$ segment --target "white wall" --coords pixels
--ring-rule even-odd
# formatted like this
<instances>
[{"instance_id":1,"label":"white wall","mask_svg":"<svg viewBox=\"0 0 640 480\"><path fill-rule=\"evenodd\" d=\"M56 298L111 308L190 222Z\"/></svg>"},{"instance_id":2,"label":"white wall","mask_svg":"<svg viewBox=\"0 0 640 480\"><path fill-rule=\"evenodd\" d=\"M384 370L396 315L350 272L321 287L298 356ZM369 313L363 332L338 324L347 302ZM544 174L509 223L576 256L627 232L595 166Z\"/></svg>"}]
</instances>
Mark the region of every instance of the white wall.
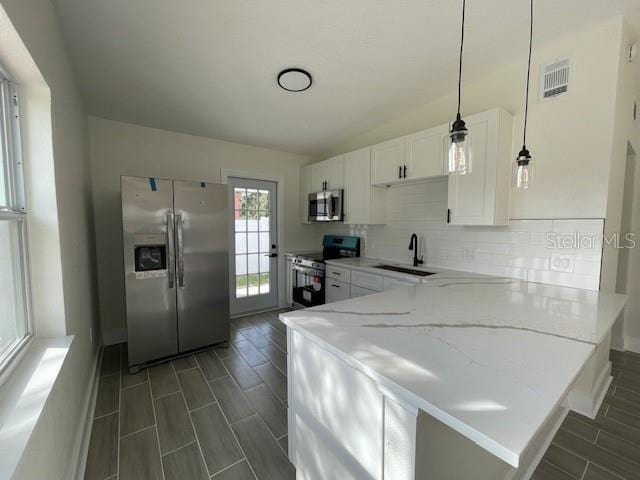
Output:
<instances>
[{"instance_id":1,"label":"white wall","mask_svg":"<svg viewBox=\"0 0 640 480\"><path fill-rule=\"evenodd\" d=\"M200 137L193 136L90 117L89 122L94 199L96 240L100 301L100 315L104 341L108 343L125 340L126 329L124 295L121 219L120 175L147 176L220 182L222 168L283 177L284 181L284 192L279 192L284 202L283 237L280 241L280 252L317 246L314 227L299 223L300 213L300 166L311 161L310 157ZM284 302L284 291L280 291L281 297Z\"/></svg>"},{"instance_id":2,"label":"white wall","mask_svg":"<svg viewBox=\"0 0 640 480\"><path fill-rule=\"evenodd\" d=\"M535 183L531 190L524 192L512 191L511 217L524 219L547 218L604 218L606 211L619 54L621 38L622 19L613 19L586 31L573 32L565 38L544 46L534 45L528 144L534 157ZM518 61L507 65L488 76L477 80L466 78L462 92L462 114L469 114L497 107L501 107L514 114L513 158L521 147L525 79L526 75L526 51ZM456 78L452 78L452 93L432 103L421 105L397 118L331 148L323 158L452 121L455 115L456 99L454 92ZM570 93L553 101L538 102L539 66L568 56L573 60L573 67Z\"/></svg>"},{"instance_id":3,"label":"white wall","mask_svg":"<svg viewBox=\"0 0 640 480\"><path fill-rule=\"evenodd\" d=\"M0 0L2 7L37 67L35 72L24 71L25 62L13 63L18 82L23 84L23 121L27 122L25 157L30 215L31 252L34 283L34 321L37 335L57 335L72 334L76 336L63 368L32 435L14 478L68 479L73 466L74 453L84 422L83 409L96 357L96 344L89 341L89 330L97 328L97 307L95 259L93 249L90 165L88 155L86 115L63 44L55 11L49 0ZM21 48L12 51L2 48L2 54L19 55Z\"/></svg>"},{"instance_id":4,"label":"white wall","mask_svg":"<svg viewBox=\"0 0 640 480\"><path fill-rule=\"evenodd\" d=\"M626 22L622 25L621 40L618 54L619 64L615 104L614 130L605 227L605 233L609 239L621 234L624 202L632 202L632 192L626 192L627 198L624 198L626 185L633 183L637 198L637 192L640 187L637 168L634 181L625 178L626 173L634 175L633 171L627 172L626 168L629 149L640 153L640 121L633 121L633 101L640 102L640 59L636 59L632 64L628 62L628 47L640 38ZM602 270L602 289L606 291L617 291L628 294L628 301L624 312L614 329L613 344L620 348L626 347L640 352L640 270L638 260L640 245L640 222L636 219L640 214L637 199L631 211L630 232L635 234L639 245L628 251L623 251L613 243L605 243ZM617 271L621 260L625 262L627 280L619 284Z\"/></svg>"}]
</instances>

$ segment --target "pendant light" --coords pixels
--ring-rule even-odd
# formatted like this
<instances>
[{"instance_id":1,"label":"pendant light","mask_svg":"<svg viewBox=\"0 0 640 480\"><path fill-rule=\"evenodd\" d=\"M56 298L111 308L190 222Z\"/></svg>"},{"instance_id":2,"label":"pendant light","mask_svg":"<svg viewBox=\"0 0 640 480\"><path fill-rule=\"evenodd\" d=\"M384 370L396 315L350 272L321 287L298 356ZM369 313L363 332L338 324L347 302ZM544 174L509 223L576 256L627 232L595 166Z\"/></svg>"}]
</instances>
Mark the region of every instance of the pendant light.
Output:
<instances>
[{"instance_id":1,"label":"pendant light","mask_svg":"<svg viewBox=\"0 0 640 480\"><path fill-rule=\"evenodd\" d=\"M532 157L526 146L526 137L528 117L529 91L532 49L533 31L533 12L534 14L533 4L534 0L530 0L530 25L529 48L527 74L524 121L523 136L523 146L516 159L516 169L514 177L514 186L519 189L527 189L531 187L532 183L532 166L530 165Z\"/></svg>"},{"instance_id":2,"label":"pendant light","mask_svg":"<svg viewBox=\"0 0 640 480\"><path fill-rule=\"evenodd\" d=\"M461 100L462 65L463 57L464 35L466 0L463 0L462 11L462 19L458 84L458 106L456 119L453 123L450 133L451 144L449 149L448 166L449 173L465 174L471 172L471 153L469 132L460 114Z\"/></svg>"}]
</instances>

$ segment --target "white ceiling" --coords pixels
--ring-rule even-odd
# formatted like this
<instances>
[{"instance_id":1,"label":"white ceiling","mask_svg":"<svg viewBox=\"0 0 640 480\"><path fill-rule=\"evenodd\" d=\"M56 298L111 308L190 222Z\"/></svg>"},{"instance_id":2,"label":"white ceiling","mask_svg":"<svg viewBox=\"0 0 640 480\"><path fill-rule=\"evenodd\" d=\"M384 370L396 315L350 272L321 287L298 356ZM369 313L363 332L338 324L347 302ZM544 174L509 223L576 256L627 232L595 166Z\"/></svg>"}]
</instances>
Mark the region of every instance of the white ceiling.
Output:
<instances>
[{"instance_id":1,"label":"white ceiling","mask_svg":"<svg viewBox=\"0 0 640 480\"><path fill-rule=\"evenodd\" d=\"M189 0L179 1L137 0L55 0L63 30L90 114L136 124L296 152L316 154L345 139L368 130L411 107L428 102L455 89L461 1L449 0ZM527 54L528 0L470 0L468 4L465 61L465 79L480 76L502 63ZM536 42L543 43L570 31L637 8L639 0L536 0ZM277 87L276 76L280 69L291 66L306 67L314 77L312 89L300 94L285 92Z\"/></svg>"}]
</instances>

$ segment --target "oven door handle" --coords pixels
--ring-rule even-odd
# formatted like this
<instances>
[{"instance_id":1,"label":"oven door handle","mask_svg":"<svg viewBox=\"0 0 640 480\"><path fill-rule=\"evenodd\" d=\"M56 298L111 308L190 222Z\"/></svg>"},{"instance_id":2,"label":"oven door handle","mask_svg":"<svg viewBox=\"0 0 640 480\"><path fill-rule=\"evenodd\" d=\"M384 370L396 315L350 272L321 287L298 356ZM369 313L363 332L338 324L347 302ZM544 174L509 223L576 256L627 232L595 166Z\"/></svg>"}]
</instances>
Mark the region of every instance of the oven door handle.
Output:
<instances>
[{"instance_id":1,"label":"oven door handle","mask_svg":"<svg viewBox=\"0 0 640 480\"><path fill-rule=\"evenodd\" d=\"M324 275L322 271L310 267L299 265L293 264L291 269L315 276L324 277Z\"/></svg>"}]
</instances>

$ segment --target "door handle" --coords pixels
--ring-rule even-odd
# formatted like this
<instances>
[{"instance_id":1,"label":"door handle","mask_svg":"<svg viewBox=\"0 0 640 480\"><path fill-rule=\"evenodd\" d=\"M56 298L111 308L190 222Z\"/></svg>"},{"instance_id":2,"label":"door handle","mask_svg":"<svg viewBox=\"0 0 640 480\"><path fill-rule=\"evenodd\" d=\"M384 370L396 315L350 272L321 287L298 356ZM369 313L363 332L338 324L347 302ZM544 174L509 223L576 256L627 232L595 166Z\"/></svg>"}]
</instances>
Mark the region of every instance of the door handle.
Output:
<instances>
[{"instance_id":1,"label":"door handle","mask_svg":"<svg viewBox=\"0 0 640 480\"><path fill-rule=\"evenodd\" d=\"M175 265L174 222L174 215L172 212L168 212L166 220L167 235L168 257L168 272L169 288L174 288L175 276Z\"/></svg>"},{"instance_id":2,"label":"door handle","mask_svg":"<svg viewBox=\"0 0 640 480\"><path fill-rule=\"evenodd\" d=\"M183 234L183 222L182 215L178 214L180 215L176 215L177 237L177 258L178 280L178 287L184 287L184 257Z\"/></svg>"},{"instance_id":3,"label":"door handle","mask_svg":"<svg viewBox=\"0 0 640 480\"><path fill-rule=\"evenodd\" d=\"M269 254L265 254L264 256L272 258L274 258L278 257L278 254L276 253L273 253Z\"/></svg>"}]
</instances>

